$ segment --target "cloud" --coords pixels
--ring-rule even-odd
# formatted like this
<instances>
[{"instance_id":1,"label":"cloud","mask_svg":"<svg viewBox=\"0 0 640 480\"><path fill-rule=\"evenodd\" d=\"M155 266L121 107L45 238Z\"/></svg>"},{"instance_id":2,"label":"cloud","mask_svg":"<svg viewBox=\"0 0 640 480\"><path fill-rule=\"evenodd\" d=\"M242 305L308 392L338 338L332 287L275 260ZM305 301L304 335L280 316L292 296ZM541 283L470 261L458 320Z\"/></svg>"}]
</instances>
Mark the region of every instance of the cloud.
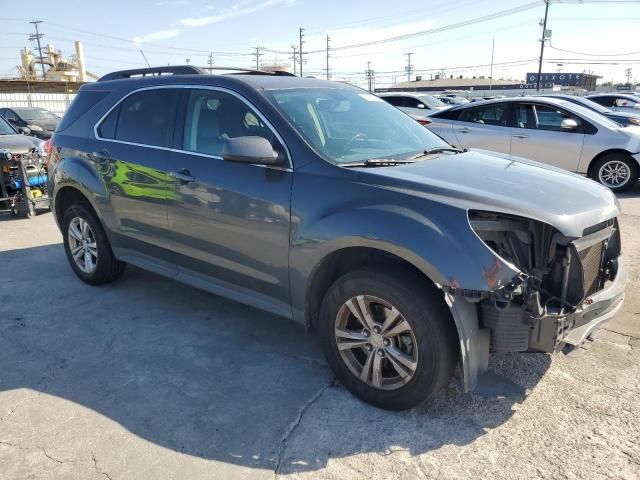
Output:
<instances>
[{"instance_id":1,"label":"cloud","mask_svg":"<svg viewBox=\"0 0 640 480\"><path fill-rule=\"evenodd\" d=\"M180 29L174 28L170 28L172 29L163 30L150 33L143 36L137 36L133 37L133 41L137 44L140 44L151 41L165 40L176 37L181 33Z\"/></svg>"},{"instance_id":2,"label":"cloud","mask_svg":"<svg viewBox=\"0 0 640 480\"><path fill-rule=\"evenodd\" d=\"M237 4L231 6L230 8L221 10L218 14L209 16L193 17L189 17L179 20L180 24L186 27L200 27L212 24L253 13L263 9L279 5L290 5L296 2L294 0L267 0L257 4L249 6L241 6Z\"/></svg>"}]
</instances>

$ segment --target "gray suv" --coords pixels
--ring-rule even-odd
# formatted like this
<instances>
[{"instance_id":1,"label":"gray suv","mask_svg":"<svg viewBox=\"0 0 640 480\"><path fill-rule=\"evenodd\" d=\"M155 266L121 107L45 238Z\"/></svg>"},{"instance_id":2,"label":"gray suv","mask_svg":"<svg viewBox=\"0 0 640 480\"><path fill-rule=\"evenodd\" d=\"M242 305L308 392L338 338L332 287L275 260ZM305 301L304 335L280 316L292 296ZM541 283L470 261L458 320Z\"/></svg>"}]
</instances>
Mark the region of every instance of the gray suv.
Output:
<instances>
[{"instance_id":1,"label":"gray suv","mask_svg":"<svg viewBox=\"0 0 640 480\"><path fill-rule=\"evenodd\" d=\"M296 321L317 332L329 363L344 386L366 402L387 409L407 409L422 403L447 384L456 365L460 363L465 391L473 391L492 375L484 375L490 352L552 352L566 345L577 345L622 307L626 274L621 252L617 202L612 192L590 180L537 163L482 151L460 152L398 110L370 93L345 84L253 71L211 75L189 66L116 72L82 88L55 133L48 163L50 204L62 233L69 263L80 280L97 286L118 279L128 263Z\"/></svg>"}]
</instances>

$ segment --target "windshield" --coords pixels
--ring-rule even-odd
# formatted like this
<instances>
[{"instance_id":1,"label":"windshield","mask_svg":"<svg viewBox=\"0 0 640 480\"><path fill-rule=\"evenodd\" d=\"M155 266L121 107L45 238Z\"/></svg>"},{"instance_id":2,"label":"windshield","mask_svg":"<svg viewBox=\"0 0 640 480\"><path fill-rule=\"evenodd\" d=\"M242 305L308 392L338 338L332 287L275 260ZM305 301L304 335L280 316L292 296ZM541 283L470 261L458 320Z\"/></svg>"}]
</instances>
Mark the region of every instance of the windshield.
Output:
<instances>
[{"instance_id":1,"label":"windshield","mask_svg":"<svg viewBox=\"0 0 640 480\"><path fill-rule=\"evenodd\" d=\"M16 133L9 123L2 117L0 115L0 135L12 135L16 134Z\"/></svg>"},{"instance_id":2,"label":"windshield","mask_svg":"<svg viewBox=\"0 0 640 480\"><path fill-rule=\"evenodd\" d=\"M418 94L420 95L416 95L421 101L430 107L435 108L446 107L447 105L438 99L430 95L424 94Z\"/></svg>"},{"instance_id":3,"label":"windshield","mask_svg":"<svg viewBox=\"0 0 640 480\"><path fill-rule=\"evenodd\" d=\"M15 108L16 113L25 120L59 120L58 116L44 109L36 108Z\"/></svg>"},{"instance_id":4,"label":"windshield","mask_svg":"<svg viewBox=\"0 0 640 480\"><path fill-rule=\"evenodd\" d=\"M380 158L391 159L403 159L432 148L450 146L407 115L376 96L364 91L344 88L297 88L295 89L271 90L264 91L267 98L280 110L296 129L300 135L324 157L338 163L348 163Z\"/></svg>"}]
</instances>

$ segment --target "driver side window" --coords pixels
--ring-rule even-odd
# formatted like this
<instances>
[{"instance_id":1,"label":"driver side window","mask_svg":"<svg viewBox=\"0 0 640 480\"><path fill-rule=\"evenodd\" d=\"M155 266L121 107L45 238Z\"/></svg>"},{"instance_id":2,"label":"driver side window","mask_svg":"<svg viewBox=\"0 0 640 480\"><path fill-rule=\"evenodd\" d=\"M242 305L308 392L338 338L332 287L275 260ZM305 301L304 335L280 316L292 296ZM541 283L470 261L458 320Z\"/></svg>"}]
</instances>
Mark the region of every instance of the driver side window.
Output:
<instances>
[{"instance_id":1,"label":"driver side window","mask_svg":"<svg viewBox=\"0 0 640 480\"><path fill-rule=\"evenodd\" d=\"M187 105L183 136L183 149L189 151L217 156L221 156L225 142L229 139L244 136L257 136L262 137L269 141L277 151L278 143L272 131L260 120L260 116L245 103L236 97L228 93L214 90L204 90L192 89L189 94Z\"/></svg>"}]
</instances>

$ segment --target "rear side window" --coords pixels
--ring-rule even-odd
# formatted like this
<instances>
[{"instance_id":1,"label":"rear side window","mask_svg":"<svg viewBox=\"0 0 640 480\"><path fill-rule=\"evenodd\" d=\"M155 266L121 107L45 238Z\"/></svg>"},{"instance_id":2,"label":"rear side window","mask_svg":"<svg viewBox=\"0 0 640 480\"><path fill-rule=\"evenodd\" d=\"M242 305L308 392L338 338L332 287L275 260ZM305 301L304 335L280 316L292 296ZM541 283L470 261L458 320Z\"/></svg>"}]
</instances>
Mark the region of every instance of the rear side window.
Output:
<instances>
[{"instance_id":1,"label":"rear side window","mask_svg":"<svg viewBox=\"0 0 640 480\"><path fill-rule=\"evenodd\" d=\"M110 91L100 90L80 90L79 92L65 113L57 128L57 132L64 130L74 123L83 115L89 111L93 107L110 93Z\"/></svg>"},{"instance_id":2,"label":"rear side window","mask_svg":"<svg viewBox=\"0 0 640 480\"><path fill-rule=\"evenodd\" d=\"M99 126L98 131L100 137L110 139L146 145L168 147L171 143L173 121L176 116L178 97L181 92L177 89L153 89L132 94L123 100L105 119Z\"/></svg>"},{"instance_id":3,"label":"rear side window","mask_svg":"<svg viewBox=\"0 0 640 480\"><path fill-rule=\"evenodd\" d=\"M390 96L386 97L382 97L386 102L396 107L398 107L402 106L402 97L393 96Z\"/></svg>"},{"instance_id":4,"label":"rear side window","mask_svg":"<svg viewBox=\"0 0 640 480\"><path fill-rule=\"evenodd\" d=\"M498 103L465 109L458 119L461 121L496 126L501 126L506 127L509 123L509 109L507 103Z\"/></svg>"},{"instance_id":5,"label":"rear side window","mask_svg":"<svg viewBox=\"0 0 640 480\"><path fill-rule=\"evenodd\" d=\"M449 109L441 111L440 111L433 114L431 117L449 120L457 120L463 110L459 109Z\"/></svg>"}]
</instances>

